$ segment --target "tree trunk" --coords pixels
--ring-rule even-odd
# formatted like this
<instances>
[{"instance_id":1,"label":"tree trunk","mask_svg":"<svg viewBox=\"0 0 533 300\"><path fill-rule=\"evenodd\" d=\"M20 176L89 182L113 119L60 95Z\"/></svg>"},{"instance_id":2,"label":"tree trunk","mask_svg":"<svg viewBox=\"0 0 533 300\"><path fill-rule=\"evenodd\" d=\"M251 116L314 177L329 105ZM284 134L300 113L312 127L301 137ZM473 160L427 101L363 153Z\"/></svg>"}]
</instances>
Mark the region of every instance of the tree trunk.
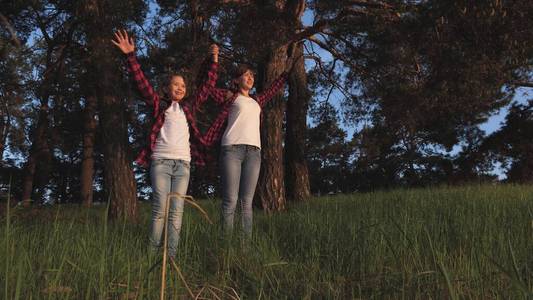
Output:
<instances>
[{"instance_id":1,"label":"tree trunk","mask_svg":"<svg viewBox=\"0 0 533 300\"><path fill-rule=\"evenodd\" d=\"M87 27L87 37L90 55L88 72L91 79L89 85L94 94L90 94L88 98L93 97L97 99L103 156L104 160L104 199L110 202L109 216L111 220L125 219L133 222L137 220L137 207L136 184L132 168L128 138L128 130L126 106L119 93L121 80L119 72L120 68L113 58L119 55L109 41L115 27L119 26L108 11L104 9L108 3L104 0L88 0L84 6L88 18Z\"/></svg>"},{"instance_id":2,"label":"tree trunk","mask_svg":"<svg viewBox=\"0 0 533 300\"><path fill-rule=\"evenodd\" d=\"M62 34L62 32L55 32L56 36L50 37L46 29L46 25L38 19L38 27L45 38L47 50L45 58L46 64L45 69L42 74L43 78L40 84L37 95L41 103L37 124L32 137L32 144L29 153L28 160L26 164L23 182L22 200L25 207L29 206L33 191L36 184L39 192L39 201L43 193L43 188L48 183L51 170L52 154L48 140L49 120L48 122L49 110L49 101L52 95L53 86L57 85L64 73L64 58L65 51L68 47L68 41L60 40L56 37Z\"/></svg>"},{"instance_id":3,"label":"tree trunk","mask_svg":"<svg viewBox=\"0 0 533 300\"><path fill-rule=\"evenodd\" d=\"M0 160L3 160L3 154L4 152L7 139L7 134L9 130L9 124L7 120L7 117L2 116L2 119L0 125Z\"/></svg>"},{"instance_id":4,"label":"tree trunk","mask_svg":"<svg viewBox=\"0 0 533 300\"><path fill-rule=\"evenodd\" d=\"M303 56L303 43L299 43L296 47L293 55L301 58L296 61L289 77L289 95L287 104L286 127L285 145L287 198L296 201L303 201L309 198L310 194L310 187L308 170L306 160L306 151L305 147L306 143L307 125L306 120L310 96L310 93L307 87L307 76Z\"/></svg>"},{"instance_id":5,"label":"tree trunk","mask_svg":"<svg viewBox=\"0 0 533 300\"><path fill-rule=\"evenodd\" d=\"M22 197L21 199L24 207L29 207L31 199L33 188L33 182L36 166L36 160L34 157L33 151L30 150L30 154L27 162L25 168L23 182Z\"/></svg>"},{"instance_id":6,"label":"tree trunk","mask_svg":"<svg viewBox=\"0 0 533 300\"><path fill-rule=\"evenodd\" d=\"M126 107L119 97L114 92L120 79L118 72L119 68L113 61L108 50L106 38L98 38L92 44L97 46L92 48L96 52L93 61L96 71L95 75L100 79L95 81L96 87L96 96L98 100L102 147L104 160L104 198L110 202L109 219L124 219L136 222L137 209L136 184L131 164L132 160L129 154Z\"/></svg>"},{"instance_id":7,"label":"tree trunk","mask_svg":"<svg viewBox=\"0 0 533 300\"><path fill-rule=\"evenodd\" d=\"M25 173L23 181L22 199L24 207L29 207L34 186L34 182L37 164L48 164L51 160L51 154L47 138L47 133L49 124L48 119L48 95L44 98L47 100L41 100L41 106L36 127L33 134L33 139L29 154L28 160L25 169Z\"/></svg>"},{"instance_id":8,"label":"tree trunk","mask_svg":"<svg viewBox=\"0 0 533 300\"><path fill-rule=\"evenodd\" d=\"M281 91L263 108L263 120L261 125L262 145L262 163L258 185L257 194L257 199L261 204L262 208L267 212L279 211L284 210L286 201L285 192L283 158L283 135L282 130L285 105ZM259 81L263 89L269 86L271 82L277 78L282 73L285 68L286 56L286 47L284 46L271 52L270 56L262 67L262 80Z\"/></svg>"},{"instance_id":9,"label":"tree trunk","mask_svg":"<svg viewBox=\"0 0 533 300\"><path fill-rule=\"evenodd\" d=\"M11 124L11 115L9 109L9 100L10 94L8 93L9 94L5 95L4 102L5 105L3 105L0 123L0 160L3 160L3 156L7 140L7 137L10 130Z\"/></svg>"},{"instance_id":10,"label":"tree trunk","mask_svg":"<svg viewBox=\"0 0 533 300\"><path fill-rule=\"evenodd\" d=\"M37 183L42 186L47 183L50 169L50 165L52 157L48 141L48 135L49 123L48 119L49 111L49 101L51 94L50 86L58 82L60 75L58 70L53 66L60 65L60 60L53 61L55 42L47 42L46 66L43 77L38 90L38 94L41 104L36 128L34 130L32 138L32 144L30 148L28 160L26 164L23 182L22 200L24 208L29 206L37 176L36 170L41 171L41 180ZM64 48L64 46L58 55L58 59L62 59ZM47 32L41 28L41 32ZM38 193L42 195L42 189Z\"/></svg>"},{"instance_id":11,"label":"tree trunk","mask_svg":"<svg viewBox=\"0 0 533 300\"><path fill-rule=\"evenodd\" d=\"M97 101L94 95L86 98L86 103L84 111L83 153L81 166L80 185L80 197L84 206L88 207L92 206L93 198L93 188L94 166L94 147L97 124L95 117L96 111Z\"/></svg>"},{"instance_id":12,"label":"tree trunk","mask_svg":"<svg viewBox=\"0 0 533 300\"><path fill-rule=\"evenodd\" d=\"M55 201L53 202L57 203L61 203L63 204L67 202L68 197L67 195L68 179L70 176L69 171L66 170L66 166L62 164L59 164L59 168L62 169L59 176L57 180L58 185L54 194L53 194Z\"/></svg>"},{"instance_id":13,"label":"tree trunk","mask_svg":"<svg viewBox=\"0 0 533 300\"><path fill-rule=\"evenodd\" d=\"M100 115L100 127L102 135L102 146L104 158L104 197L110 201L110 206L109 215L111 219L125 219L131 221L136 221L137 215L137 207L136 184L131 165L132 160L129 156L126 116L124 111L125 107L116 96L104 95L99 97Z\"/></svg>"}]
</instances>

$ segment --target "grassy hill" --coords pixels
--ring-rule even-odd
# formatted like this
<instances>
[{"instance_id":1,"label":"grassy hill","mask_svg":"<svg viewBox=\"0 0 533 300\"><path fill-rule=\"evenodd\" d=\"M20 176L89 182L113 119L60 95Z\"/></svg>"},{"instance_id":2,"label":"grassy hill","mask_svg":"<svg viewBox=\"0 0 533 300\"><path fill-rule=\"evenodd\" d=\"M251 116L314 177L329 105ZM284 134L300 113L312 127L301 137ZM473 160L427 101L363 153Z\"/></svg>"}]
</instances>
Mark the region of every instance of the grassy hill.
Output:
<instances>
[{"instance_id":1,"label":"grassy hill","mask_svg":"<svg viewBox=\"0 0 533 300\"><path fill-rule=\"evenodd\" d=\"M200 298L282 299L321 298L335 299L430 298L519 299L533 296L533 186L474 186L405 190L315 198L306 203L289 205L288 211L269 216L255 210L254 233L251 241L244 241L237 235L225 240L221 238L219 227L208 224L190 205L186 209L177 261L192 293ZM147 239L150 223L150 205L146 203L141 206L141 217L138 225L107 221L105 207L101 206L87 210L74 205L30 210L14 209L0 218L0 297L8 299L48 298L55 299L155 299L159 297L160 265L148 272L160 256L149 251ZM189 293L173 268L169 269L167 293L172 298L187 298ZM219 201L198 201L215 221L219 219Z\"/></svg>"}]
</instances>

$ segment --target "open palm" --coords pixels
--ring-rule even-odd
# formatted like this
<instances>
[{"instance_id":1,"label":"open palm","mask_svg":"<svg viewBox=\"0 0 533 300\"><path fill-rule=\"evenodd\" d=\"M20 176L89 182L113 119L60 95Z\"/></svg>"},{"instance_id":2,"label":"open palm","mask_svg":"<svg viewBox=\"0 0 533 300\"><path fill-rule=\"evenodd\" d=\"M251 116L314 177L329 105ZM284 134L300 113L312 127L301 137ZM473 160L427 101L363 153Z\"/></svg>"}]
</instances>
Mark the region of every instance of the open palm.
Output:
<instances>
[{"instance_id":1,"label":"open palm","mask_svg":"<svg viewBox=\"0 0 533 300\"><path fill-rule=\"evenodd\" d=\"M126 31L124 30L120 30L114 33L116 40L112 40L111 42L117 46L124 54L128 54L134 51L135 49L133 38L129 37Z\"/></svg>"}]
</instances>

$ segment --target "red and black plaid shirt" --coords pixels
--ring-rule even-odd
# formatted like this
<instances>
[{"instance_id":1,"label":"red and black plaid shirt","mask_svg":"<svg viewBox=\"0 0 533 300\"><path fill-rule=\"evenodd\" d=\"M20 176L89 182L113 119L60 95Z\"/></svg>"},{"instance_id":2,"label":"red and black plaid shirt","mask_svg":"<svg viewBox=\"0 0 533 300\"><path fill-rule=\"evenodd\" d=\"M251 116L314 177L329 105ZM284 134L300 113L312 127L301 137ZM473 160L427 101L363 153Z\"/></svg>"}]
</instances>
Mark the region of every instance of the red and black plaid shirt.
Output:
<instances>
[{"instance_id":1,"label":"red and black plaid shirt","mask_svg":"<svg viewBox=\"0 0 533 300\"><path fill-rule=\"evenodd\" d=\"M235 92L225 89L216 88L213 86L209 86L209 94L214 101L222 108L220 112L213 123L204 135L200 139L201 143L206 146L211 146L218 142L222 137L229 114L231 106L239 94ZM259 105L261 108L283 88L288 76L287 72L283 72L265 91L256 95L250 95Z\"/></svg>"},{"instance_id":2,"label":"red and black plaid shirt","mask_svg":"<svg viewBox=\"0 0 533 300\"><path fill-rule=\"evenodd\" d=\"M160 109L161 101L160 97L154 90L146 78L143 72L134 52L127 54L128 69L138 88L146 104L152 107L153 111L153 117L155 121L152 126L149 136L149 145L143 149L137 157L135 161L142 166L147 167L156 143L157 137L164 123L165 117L165 113ZM205 147L200 141L202 137L195 121L194 115L200 105L207 100L210 92L216 84L218 63L212 62L209 66L207 73L207 80L202 83L188 105L181 105L187 120L191 134L190 148L193 161L200 166L205 165L206 161L205 153L208 153L201 147Z\"/></svg>"}]
</instances>

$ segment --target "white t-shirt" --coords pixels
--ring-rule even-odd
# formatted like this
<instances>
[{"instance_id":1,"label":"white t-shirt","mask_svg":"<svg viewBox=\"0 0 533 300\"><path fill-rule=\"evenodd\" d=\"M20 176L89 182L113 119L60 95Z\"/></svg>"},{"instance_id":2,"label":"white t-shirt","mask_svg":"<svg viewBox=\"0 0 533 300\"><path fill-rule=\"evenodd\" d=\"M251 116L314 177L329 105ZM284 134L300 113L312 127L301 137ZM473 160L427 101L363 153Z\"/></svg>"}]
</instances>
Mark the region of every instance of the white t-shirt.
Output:
<instances>
[{"instance_id":1,"label":"white t-shirt","mask_svg":"<svg viewBox=\"0 0 533 300\"><path fill-rule=\"evenodd\" d=\"M188 123L184 112L178 102L173 102L165 112L165 116L164 123L157 138L155 148L152 155L152 159L179 159L190 162L191 160L189 137L190 138Z\"/></svg>"},{"instance_id":2,"label":"white t-shirt","mask_svg":"<svg viewBox=\"0 0 533 300\"><path fill-rule=\"evenodd\" d=\"M239 95L231 105L228 118L228 123L222 138L221 146L241 144L250 145L261 147L260 134L260 117L261 109L258 103L252 98L241 95Z\"/></svg>"}]
</instances>

